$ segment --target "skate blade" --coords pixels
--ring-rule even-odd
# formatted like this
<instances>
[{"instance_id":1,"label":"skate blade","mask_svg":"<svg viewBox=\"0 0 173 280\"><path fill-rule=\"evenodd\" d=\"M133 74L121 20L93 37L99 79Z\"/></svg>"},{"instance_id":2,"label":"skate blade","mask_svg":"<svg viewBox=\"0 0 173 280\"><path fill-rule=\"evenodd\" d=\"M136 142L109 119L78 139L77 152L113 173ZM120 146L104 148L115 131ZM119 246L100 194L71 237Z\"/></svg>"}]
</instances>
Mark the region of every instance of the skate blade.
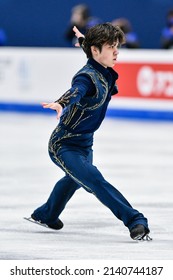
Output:
<instances>
[{"instance_id":1,"label":"skate blade","mask_svg":"<svg viewBox=\"0 0 173 280\"><path fill-rule=\"evenodd\" d=\"M136 241L142 242L143 241L152 241L152 239L147 233L146 235L142 236L144 235L139 235L135 238L133 239Z\"/></svg>"},{"instance_id":2,"label":"skate blade","mask_svg":"<svg viewBox=\"0 0 173 280\"><path fill-rule=\"evenodd\" d=\"M42 226L46 228L50 229L47 224L44 224L38 221L36 221L33 219L32 218L32 217L27 218L29 217L24 217L24 219L32 223L36 224L40 226Z\"/></svg>"}]
</instances>

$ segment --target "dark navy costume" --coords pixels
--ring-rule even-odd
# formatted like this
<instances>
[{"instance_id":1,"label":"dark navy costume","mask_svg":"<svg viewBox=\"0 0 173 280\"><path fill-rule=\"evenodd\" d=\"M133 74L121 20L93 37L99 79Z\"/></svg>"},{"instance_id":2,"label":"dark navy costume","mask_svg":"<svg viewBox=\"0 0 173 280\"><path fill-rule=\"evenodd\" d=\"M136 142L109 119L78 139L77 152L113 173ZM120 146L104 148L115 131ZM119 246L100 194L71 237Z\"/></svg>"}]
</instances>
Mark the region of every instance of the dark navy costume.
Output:
<instances>
[{"instance_id":1,"label":"dark navy costume","mask_svg":"<svg viewBox=\"0 0 173 280\"><path fill-rule=\"evenodd\" d=\"M111 68L105 68L93 59L89 59L86 65L73 77L72 86L57 102L63 106L64 110L59 123L51 135L49 143L49 154L54 163L60 167L65 173L65 177L58 181L55 186L46 203L34 211L35 218L43 223L50 224L55 223L69 200L78 188L82 187L87 191L93 194L106 206L110 209L117 218L123 221L124 225L131 230L136 224L141 224L148 228L147 220L143 215L133 208L121 193L116 188L106 181L100 172L92 163L92 156L93 134L99 127L105 116L108 104L112 95L117 93L116 81L119 75Z\"/></svg>"}]
</instances>

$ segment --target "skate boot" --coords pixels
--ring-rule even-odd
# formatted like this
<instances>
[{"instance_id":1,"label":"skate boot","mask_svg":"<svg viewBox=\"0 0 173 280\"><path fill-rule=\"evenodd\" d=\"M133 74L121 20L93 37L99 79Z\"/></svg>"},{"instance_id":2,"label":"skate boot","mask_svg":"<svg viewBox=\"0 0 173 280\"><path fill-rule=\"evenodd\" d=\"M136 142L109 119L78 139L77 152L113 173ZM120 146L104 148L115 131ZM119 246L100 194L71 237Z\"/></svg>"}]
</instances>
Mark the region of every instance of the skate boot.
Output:
<instances>
[{"instance_id":1,"label":"skate boot","mask_svg":"<svg viewBox=\"0 0 173 280\"><path fill-rule=\"evenodd\" d=\"M31 216L31 218L32 220L37 223L46 227L56 230L61 230L59 229L63 228L64 224L63 223L60 219L57 219L56 223L50 224L45 224L40 221L38 221L34 215L33 213Z\"/></svg>"},{"instance_id":2,"label":"skate boot","mask_svg":"<svg viewBox=\"0 0 173 280\"><path fill-rule=\"evenodd\" d=\"M148 234L149 234L150 231L142 225L140 224L139 224L135 226L130 230L130 236L133 240L144 241L144 240L149 241L153 239L151 238L150 238Z\"/></svg>"}]
</instances>

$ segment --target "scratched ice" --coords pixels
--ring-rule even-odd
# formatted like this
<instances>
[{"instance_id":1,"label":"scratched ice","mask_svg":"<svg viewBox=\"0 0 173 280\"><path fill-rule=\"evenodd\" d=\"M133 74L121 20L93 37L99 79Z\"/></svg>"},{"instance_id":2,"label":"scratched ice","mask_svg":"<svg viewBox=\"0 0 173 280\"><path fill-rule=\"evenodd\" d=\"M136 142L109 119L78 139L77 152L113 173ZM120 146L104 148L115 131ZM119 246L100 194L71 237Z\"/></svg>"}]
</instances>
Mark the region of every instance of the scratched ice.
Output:
<instances>
[{"instance_id":1,"label":"scratched ice","mask_svg":"<svg viewBox=\"0 0 173 280\"><path fill-rule=\"evenodd\" d=\"M0 194L0 260L16 260L57 259L61 260L80 259L115 259L124 260L133 259L156 260L173 259L173 225L172 221L173 213L173 123L118 120L107 118L95 135L94 149L95 153L94 161L106 179L114 185L126 196L133 206L142 212L148 217L153 241L138 243L130 239L128 231L121 222L114 217L112 213L93 196L82 189L78 190L68 204L61 217L65 225L63 229L57 232L35 225L24 220L23 216L29 216L34 209L45 201L57 180L63 176L63 172L54 165L49 158L47 151L47 144L50 135L57 122L55 116L15 114L0 114Z\"/></svg>"}]
</instances>

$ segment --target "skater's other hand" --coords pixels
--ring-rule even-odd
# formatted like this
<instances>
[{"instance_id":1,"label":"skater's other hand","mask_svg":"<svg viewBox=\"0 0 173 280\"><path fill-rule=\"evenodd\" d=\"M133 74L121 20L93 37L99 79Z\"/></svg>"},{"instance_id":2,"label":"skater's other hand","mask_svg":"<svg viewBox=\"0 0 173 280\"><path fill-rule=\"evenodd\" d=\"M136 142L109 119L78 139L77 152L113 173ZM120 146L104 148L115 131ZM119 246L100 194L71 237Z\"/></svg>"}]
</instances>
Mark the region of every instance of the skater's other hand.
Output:
<instances>
[{"instance_id":1,"label":"skater's other hand","mask_svg":"<svg viewBox=\"0 0 173 280\"><path fill-rule=\"evenodd\" d=\"M79 39L80 37L84 37L82 38L86 37L80 32L76 26L74 26L73 29L74 33L75 31L75 36ZM76 47L80 47L80 45L78 42L76 43L75 44Z\"/></svg>"},{"instance_id":2,"label":"skater's other hand","mask_svg":"<svg viewBox=\"0 0 173 280\"><path fill-rule=\"evenodd\" d=\"M81 37L85 37L78 29L75 25L73 28L74 33L75 31L75 35L77 38Z\"/></svg>"},{"instance_id":3,"label":"skater's other hand","mask_svg":"<svg viewBox=\"0 0 173 280\"><path fill-rule=\"evenodd\" d=\"M43 102L42 104L43 108L48 108L56 111L57 113L57 119L59 119L62 113L63 109L61 105L59 103L55 102L51 103L47 103Z\"/></svg>"}]
</instances>

